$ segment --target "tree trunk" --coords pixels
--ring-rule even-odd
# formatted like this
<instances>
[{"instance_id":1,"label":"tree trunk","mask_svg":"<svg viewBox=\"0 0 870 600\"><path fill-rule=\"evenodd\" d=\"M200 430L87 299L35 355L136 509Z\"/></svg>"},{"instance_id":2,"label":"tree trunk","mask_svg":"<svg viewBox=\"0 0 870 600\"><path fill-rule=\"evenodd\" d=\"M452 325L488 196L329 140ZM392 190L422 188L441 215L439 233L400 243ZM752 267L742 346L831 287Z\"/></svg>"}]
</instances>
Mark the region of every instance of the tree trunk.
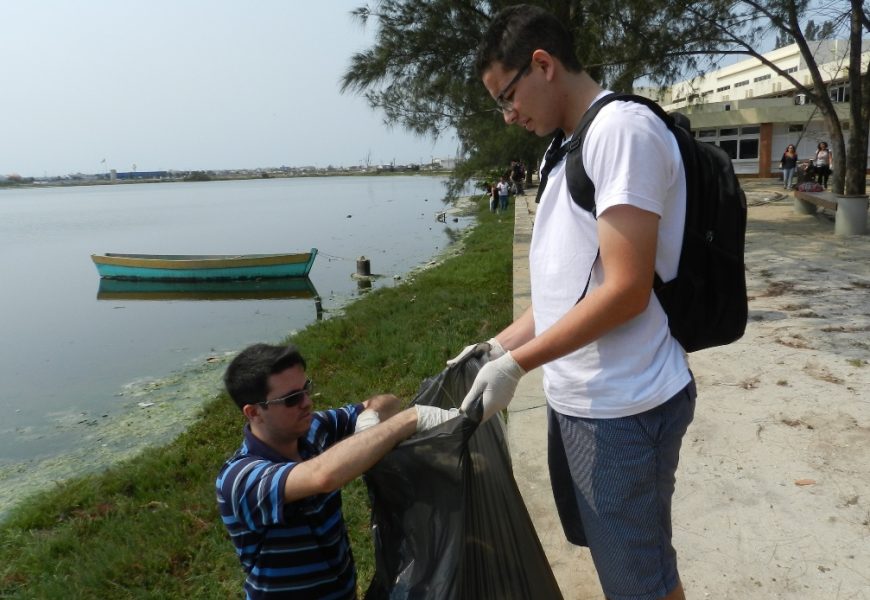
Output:
<instances>
[{"instance_id":1,"label":"tree trunk","mask_svg":"<svg viewBox=\"0 0 870 600\"><path fill-rule=\"evenodd\" d=\"M829 115L825 115L825 119L828 131L831 137L829 147L833 154L833 159L832 172L830 178L830 190L837 194L842 194L844 190L844 183L848 165L849 156L846 152L846 146L841 126L838 119L834 122Z\"/></svg>"},{"instance_id":2,"label":"tree trunk","mask_svg":"<svg viewBox=\"0 0 870 600\"><path fill-rule=\"evenodd\" d=\"M870 78L870 64L867 73L861 72L863 0L851 0L849 77L850 99L850 132L848 153L846 159L845 195L862 195L866 193L866 174L868 138L868 128L870 128L870 99L867 92L867 83Z\"/></svg>"}]
</instances>

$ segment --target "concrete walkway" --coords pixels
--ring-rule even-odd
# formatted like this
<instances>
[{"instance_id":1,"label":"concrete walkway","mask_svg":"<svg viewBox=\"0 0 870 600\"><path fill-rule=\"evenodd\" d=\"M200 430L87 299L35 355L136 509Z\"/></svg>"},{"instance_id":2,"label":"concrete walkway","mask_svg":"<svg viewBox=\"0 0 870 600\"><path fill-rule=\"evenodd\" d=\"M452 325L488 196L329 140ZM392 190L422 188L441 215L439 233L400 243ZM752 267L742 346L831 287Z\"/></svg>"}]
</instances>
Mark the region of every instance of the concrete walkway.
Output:
<instances>
[{"instance_id":1,"label":"concrete walkway","mask_svg":"<svg viewBox=\"0 0 870 600\"><path fill-rule=\"evenodd\" d=\"M604 599L588 549L574 546L567 542L560 524L552 494L547 465L547 440L546 405L542 388L542 372L538 368L521 379L515 397L509 406L508 437L515 478L563 595L566 600L597 600ZM531 304L528 254L536 205L533 190L522 196L515 196L514 258L513 265L514 317L519 317Z\"/></svg>"}]
</instances>

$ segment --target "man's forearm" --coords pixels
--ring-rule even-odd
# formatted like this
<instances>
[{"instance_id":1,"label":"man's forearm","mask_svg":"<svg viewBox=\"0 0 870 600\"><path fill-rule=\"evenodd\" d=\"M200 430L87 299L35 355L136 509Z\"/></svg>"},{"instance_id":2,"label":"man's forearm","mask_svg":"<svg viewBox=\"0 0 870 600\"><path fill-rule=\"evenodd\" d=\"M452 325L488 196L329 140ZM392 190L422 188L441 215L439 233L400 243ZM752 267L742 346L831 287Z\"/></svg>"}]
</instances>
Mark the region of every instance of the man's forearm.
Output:
<instances>
[{"instance_id":1,"label":"man's forearm","mask_svg":"<svg viewBox=\"0 0 870 600\"><path fill-rule=\"evenodd\" d=\"M512 356L523 369L528 371L567 354L595 340L625 322L628 317L618 310L614 310L614 306L620 305L610 298L617 297L607 288L597 288L586 296L582 302L576 305L564 316L551 327L518 348L512 350Z\"/></svg>"},{"instance_id":2,"label":"man's forearm","mask_svg":"<svg viewBox=\"0 0 870 600\"><path fill-rule=\"evenodd\" d=\"M417 412L415 407L400 412L395 416L367 430L346 438L328 449L320 455L300 463L288 475L285 485L285 501L291 501L317 494L326 493L336 490L367 471L401 441L409 437L417 430Z\"/></svg>"},{"instance_id":3,"label":"man's forearm","mask_svg":"<svg viewBox=\"0 0 870 600\"><path fill-rule=\"evenodd\" d=\"M534 337L535 331L534 317L531 305L523 314L501 332L495 336L505 350L511 350L519 347L526 343Z\"/></svg>"}]
</instances>

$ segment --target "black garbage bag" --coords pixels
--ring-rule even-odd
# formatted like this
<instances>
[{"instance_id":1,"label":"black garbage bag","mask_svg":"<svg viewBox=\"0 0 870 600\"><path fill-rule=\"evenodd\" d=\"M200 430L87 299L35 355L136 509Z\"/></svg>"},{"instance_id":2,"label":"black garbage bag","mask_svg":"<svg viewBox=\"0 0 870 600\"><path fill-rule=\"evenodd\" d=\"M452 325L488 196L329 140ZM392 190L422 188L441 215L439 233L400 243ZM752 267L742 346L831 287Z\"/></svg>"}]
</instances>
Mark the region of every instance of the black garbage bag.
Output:
<instances>
[{"instance_id":1,"label":"black garbage bag","mask_svg":"<svg viewBox=\"0 0 870 600\"><path fill-rule=\"evenodd\" d=\"M499 414L481 425L482 405L479 398L468 413L401 443L364 476L372 504L372 528L375 550L376 572L364 600L504 600L559 600L562 596L513 477L502 418ZM483 362L473 356L466 362L456 365L425 381L413 403L451 409L460 405Z\"/></svg>"}]
</instances>

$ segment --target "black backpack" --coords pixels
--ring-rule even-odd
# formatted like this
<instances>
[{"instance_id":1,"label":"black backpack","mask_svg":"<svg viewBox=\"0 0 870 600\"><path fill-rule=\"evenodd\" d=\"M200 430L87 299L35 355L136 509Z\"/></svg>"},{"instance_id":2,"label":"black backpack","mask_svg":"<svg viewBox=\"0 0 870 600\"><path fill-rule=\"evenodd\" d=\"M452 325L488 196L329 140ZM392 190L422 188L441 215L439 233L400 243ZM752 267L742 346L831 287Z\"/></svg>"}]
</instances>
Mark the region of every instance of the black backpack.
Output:
<instances>
[{"instance_id":1,"label":"black backpack","mask_svg":"<svg viewBox=\"0 0 870 600\"><path fill-rule=\"evenodd\" d=\"M653 289L668 318L671 333L687 352L728 344L740 338L744 333L748 315L744 260L744 244L747 214L746 197L735 175L730 157L718 146L697 141L691 132L688 118L681 114L669 115L656 103L648 98L627 94L610 94L596 101L585 113L568 144L562 145L563 133L559 132L547 152L539 186L538 201L546 183L547 174L567 152L566 178L573 201L595 215L595 189L583 165L581 148L588 127L603 106L615 100L636 102L645 105L663 120L678 142L686 173L686 219L677 275L673 280L664 283L656 273Z\"/></svg>"}]
</instances>

